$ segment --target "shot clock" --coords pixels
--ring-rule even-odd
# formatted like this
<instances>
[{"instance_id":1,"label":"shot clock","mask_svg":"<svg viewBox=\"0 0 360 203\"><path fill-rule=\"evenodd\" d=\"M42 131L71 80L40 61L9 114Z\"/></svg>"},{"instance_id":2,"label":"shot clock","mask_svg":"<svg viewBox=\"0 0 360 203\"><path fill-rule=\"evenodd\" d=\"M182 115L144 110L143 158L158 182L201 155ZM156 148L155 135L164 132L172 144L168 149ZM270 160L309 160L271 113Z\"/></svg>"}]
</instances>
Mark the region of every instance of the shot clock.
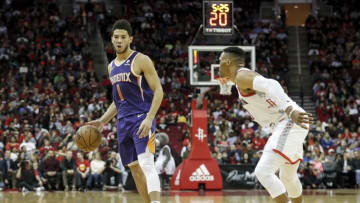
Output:
<instances>
[{"instance_id":1,"label":"shot clock","mask_svg":"<svg viewBox=\"0 0 360 203\"><path fill-rule=\"evenodd\" d=\"M203 3L203 23L204 27L203 31L204 35L229 35L233 34L233 1L218 1L204 0Z\"/></svg>"}]
</instances>

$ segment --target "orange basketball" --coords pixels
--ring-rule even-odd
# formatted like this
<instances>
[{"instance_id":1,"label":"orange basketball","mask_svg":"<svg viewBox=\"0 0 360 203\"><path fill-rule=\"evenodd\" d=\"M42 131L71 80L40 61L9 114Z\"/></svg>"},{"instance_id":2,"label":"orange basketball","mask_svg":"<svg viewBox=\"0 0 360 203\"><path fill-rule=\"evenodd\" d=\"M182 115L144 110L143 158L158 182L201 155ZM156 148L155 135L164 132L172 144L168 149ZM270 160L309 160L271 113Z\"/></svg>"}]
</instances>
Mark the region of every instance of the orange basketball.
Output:
<instances>
[{"instance_id":1,"label":"orange basketball","mask_svg":"<svg viewBox=\"0 0 360 203\"><path fill-rule=\"evenodd\" d=\"M90 125L87 125L80 127L77 131L74 137L74 141L80 150L87 152L95 150L100 145L102 140L102 136L98 129L95 127Z\"/></svg>"}]
</instances>

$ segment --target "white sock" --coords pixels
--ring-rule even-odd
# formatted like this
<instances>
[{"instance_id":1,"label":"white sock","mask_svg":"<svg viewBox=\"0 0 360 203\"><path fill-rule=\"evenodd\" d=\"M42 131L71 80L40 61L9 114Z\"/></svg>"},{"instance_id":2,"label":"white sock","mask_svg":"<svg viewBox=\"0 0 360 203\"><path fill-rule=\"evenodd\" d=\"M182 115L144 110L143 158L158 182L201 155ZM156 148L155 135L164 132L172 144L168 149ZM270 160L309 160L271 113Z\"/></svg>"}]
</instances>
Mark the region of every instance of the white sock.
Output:
<instances>
[{"instance_id":1,"label":"white sock","mask_svg":"<svg viewBox=\"0 0 360 203\"><path fill-rule=\"evenodd\" d=\"M160 203L160 201L151 201L151 203Z\"/></svg>"}]
</instances>

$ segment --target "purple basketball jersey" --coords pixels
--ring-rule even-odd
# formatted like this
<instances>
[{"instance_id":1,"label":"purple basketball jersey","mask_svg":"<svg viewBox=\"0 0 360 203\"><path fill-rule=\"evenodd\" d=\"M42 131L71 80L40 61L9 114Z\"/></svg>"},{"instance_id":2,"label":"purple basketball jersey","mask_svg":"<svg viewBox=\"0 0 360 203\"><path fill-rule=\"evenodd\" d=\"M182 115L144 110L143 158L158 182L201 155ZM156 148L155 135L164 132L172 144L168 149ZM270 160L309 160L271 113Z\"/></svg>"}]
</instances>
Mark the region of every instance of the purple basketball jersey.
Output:
<instances>
[{"instance_id":1,"label":"purple basketball jersey","mask_svg":"<svg viewBox=\"0 0 360 203\"><path fill-rule=\"evenodd\" d=\"M137 76L132 70L133 63L137 56L138 52L134 51L123 63L118 66L116 65L114 59L112 62L112 68L110 74L110 79L112 84L112 88L113 100L117 108L117 117L118 119L135 114L148 113L152 102L153 96L153 92L145 79L142 74Z\"/></svg>"}]
</instances>

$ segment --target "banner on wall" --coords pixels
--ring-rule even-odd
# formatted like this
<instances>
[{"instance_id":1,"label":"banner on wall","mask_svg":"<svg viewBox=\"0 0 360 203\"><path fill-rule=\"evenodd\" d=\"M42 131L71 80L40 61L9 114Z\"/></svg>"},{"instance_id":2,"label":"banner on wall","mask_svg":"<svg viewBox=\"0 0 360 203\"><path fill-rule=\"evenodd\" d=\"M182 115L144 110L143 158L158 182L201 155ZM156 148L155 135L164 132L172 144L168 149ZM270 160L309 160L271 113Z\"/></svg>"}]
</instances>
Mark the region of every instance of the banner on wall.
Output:
<instances>
[{"instance_id":1,"label":"banner on wall","mask_svg":"<svg viewBox=\"0 0 360 203\"><path fill-rule=\"evenodd\" d=\"M219 165L220 171L222 178L222 184L224 189L251 189L255 188L256 180L254 172L255 168L255 165L247 164L243 164L241 165ZM136 190L135 184L132 176L130 170L124 188L127 190ZM190 182L197 181L211 181L213 178L211 174L207 176L200 176L206 178L203 180L198 179L193 175L189 177ZM175 182L175 185L179 185L180 175L181 173L179 172L173 181ZM207 171L207 169L200 169L205 167L201 165L199 171ZM196 171L197 172L198 173L202 173Z\"/></svg>"},{"instance_id":2,"label":"banner on wall","mask_svg":"<svg viewBox=\"0 0 360 203\"><path fill-rule=\"evenodd\" d=\"M255 188L256 181L255 172L254 174L255 166L256 165L247 164L243 164L241 165L219 165L220 169L220 171L223 181L223 188L226 189L251 189Z\"/></svg>"}]
</instances>

